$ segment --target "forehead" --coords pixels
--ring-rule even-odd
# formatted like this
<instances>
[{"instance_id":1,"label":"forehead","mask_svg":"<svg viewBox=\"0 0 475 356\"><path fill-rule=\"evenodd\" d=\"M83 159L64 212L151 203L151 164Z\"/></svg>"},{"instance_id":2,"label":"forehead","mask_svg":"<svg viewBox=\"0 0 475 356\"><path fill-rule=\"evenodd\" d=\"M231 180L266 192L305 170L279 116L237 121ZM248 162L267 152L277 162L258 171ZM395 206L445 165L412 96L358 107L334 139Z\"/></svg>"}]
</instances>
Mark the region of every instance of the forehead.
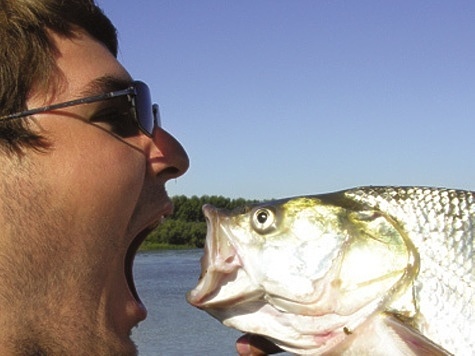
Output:
<instances>
[{"instance_id":1,"label":"forehead","mask_svg":"<svg viewBox=\"0 0 475 356\"><path fill-rule=\"evenodd\" d=\"M104 90L97 84L101 82L100 78L114 78L122 82L130 82L131 78L128 73L107 48L107 47L83 31L78 31L73 38L68 38L57 35L53 33L51 36L54 42L58 52L56 56L56 63L61 75L61 90L54 95L53 101L65 101L80 97L87 93L90 95L99 94L108 90ZM46 99L40 97L42 93L36 93L40 95L36 98L43 101Z\"/></svg>"}]
</instances>

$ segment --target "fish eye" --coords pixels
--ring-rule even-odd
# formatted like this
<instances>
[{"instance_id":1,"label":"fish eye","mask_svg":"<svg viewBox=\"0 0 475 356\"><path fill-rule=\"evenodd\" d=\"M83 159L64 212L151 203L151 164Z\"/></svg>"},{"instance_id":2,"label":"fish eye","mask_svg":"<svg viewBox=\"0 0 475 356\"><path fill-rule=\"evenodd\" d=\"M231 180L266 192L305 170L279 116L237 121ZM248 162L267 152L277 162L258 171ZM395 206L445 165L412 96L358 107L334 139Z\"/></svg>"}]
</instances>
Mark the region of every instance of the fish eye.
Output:
<instances>
[{"instance_id":1,"label":"fish eye","mask_svg":"<svg viewBox=\"0 0 475 356\"><path fill-rule=\"evenodd\" d=\"M253 212L252 219L252 226L257 232L261 234L266 233L272 230L275 226L275 219L276 221L275 213L271 210L267 208L259 208Z\"/></svg>"}]
</instances>

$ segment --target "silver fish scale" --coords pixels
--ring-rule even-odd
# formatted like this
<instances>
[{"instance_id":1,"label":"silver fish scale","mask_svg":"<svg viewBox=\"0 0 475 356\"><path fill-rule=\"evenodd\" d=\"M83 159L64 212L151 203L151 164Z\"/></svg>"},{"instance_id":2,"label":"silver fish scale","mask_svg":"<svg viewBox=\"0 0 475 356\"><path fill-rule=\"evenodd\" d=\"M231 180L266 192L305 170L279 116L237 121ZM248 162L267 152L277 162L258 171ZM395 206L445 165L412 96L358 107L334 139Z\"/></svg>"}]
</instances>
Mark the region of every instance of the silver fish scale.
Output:
<instances>
[{"instance_id":1,"label":"silver fish scale","mask_svg":"<svg viewBox=\"0 0 475 356\"><path fill-rule=\"evenodd\" d=\"M426 336L456 355L472 355L475 351L475 294L473 286L475 279L474 260L475 192L432 188L404 187L367 187L346 191L344 196L366 206L377 209L393 218L406 231L408 236L418 250L420 258L420 271L415 280L413 290L420 314L415 319L421 332Z\"/></svg>"}]
</instances>

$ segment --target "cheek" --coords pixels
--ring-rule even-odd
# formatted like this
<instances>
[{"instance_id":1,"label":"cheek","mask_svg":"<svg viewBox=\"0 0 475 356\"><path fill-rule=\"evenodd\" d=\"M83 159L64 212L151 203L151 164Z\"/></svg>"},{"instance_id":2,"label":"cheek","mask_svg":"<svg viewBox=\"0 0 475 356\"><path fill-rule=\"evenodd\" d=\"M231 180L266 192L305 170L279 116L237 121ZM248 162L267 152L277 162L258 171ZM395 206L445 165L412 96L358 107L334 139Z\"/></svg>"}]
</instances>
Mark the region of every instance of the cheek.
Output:
<instances>
[{"instance_id":1,"label":"cheek","mask_svg":"<svg viewBox=\"0 0 475 356\"><path fill-rule=\"evenodd\" d=\"M141 153L121 142L116 140L115 145L108 146L103 142L97 145L98 149L92 149L93 145L87 146L77 150L70 150L68 155L54 153L52 168L48 174L58 198L58 204L63 204L65 209L69 210L74 216L90 222L98 223L94 220L99 220L103 224L122 222L128 221L140 195L143 186L145 175L145 157ZM102 219L97 219L98 215Z\"/></svg>"},{"instance_id":2,"label":"cheek","mask_svg":"<svg viewBox=\"0 0 475 356\"><path fill-rule=\"evenodd\" d=\"M88 205L88 209L92 209L96 208L102 211L112 211L119 210L128 215L126 211L131 211L136 204L143 186L145 171L144 160L136 156L119 155L107 157L100 163L99 161L89 167L90 171L86 174L82 175L82 179L78 180L76 193L79 201L85 200L85 205ZM82 166L77 167L82 173ZM80 189L84 187L87 189Z\"/></svg>"}]
</instances>

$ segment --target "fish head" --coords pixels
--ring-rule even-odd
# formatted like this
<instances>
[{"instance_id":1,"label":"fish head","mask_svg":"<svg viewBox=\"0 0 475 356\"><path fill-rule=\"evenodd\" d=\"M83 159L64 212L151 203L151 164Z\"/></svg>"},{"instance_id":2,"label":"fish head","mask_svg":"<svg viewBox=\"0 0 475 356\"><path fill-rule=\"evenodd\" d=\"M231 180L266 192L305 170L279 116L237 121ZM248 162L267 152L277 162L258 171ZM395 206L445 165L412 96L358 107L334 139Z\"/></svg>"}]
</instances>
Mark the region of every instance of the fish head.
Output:
<instances>
[{"instance_id":1,"label":"fish head","mask_svg":"<svg viewBox=\"0 0 475 356\"><path fill-rule=\"evenodd\" d=\"M243 331L264 335L286 350L293 351L327 349L342 339L350 328L355 327L400 290L410 264L410 253L405 238L389 218L375 211L343 206L315 197L299 197L248 206L231 211L205 205L203 209L207 222L208 230L204 252L201 262L202 273L197 286L187 294L188 302L210 314L227 325Z\"/></svg>"},{"instance_id":2,"label":"fish head","mask_svg":"<svg viewBox=\"0 0 475 356\"><path fill-rule=\"evenodd\" d=\"M306 299L315 291L311 281L322 276L330 267L344 240L343 236L334 236L331 227L338 224L338 212L324 211L328 215L324 220L315 210L315 200L302 198L244 207L232 211L214 208L208 204L202 208L207 221L208 231L204 255L201 260L202 268L202 275L199 286L194 291L192 300L194 304L200 303L207 306L225 304L231 301L237 302L236 298L255 298L264 294L278 296L290 300L299 300ZM226 290L229 285L233 285L233 289Z\"/></svg>"}]
</instances>

